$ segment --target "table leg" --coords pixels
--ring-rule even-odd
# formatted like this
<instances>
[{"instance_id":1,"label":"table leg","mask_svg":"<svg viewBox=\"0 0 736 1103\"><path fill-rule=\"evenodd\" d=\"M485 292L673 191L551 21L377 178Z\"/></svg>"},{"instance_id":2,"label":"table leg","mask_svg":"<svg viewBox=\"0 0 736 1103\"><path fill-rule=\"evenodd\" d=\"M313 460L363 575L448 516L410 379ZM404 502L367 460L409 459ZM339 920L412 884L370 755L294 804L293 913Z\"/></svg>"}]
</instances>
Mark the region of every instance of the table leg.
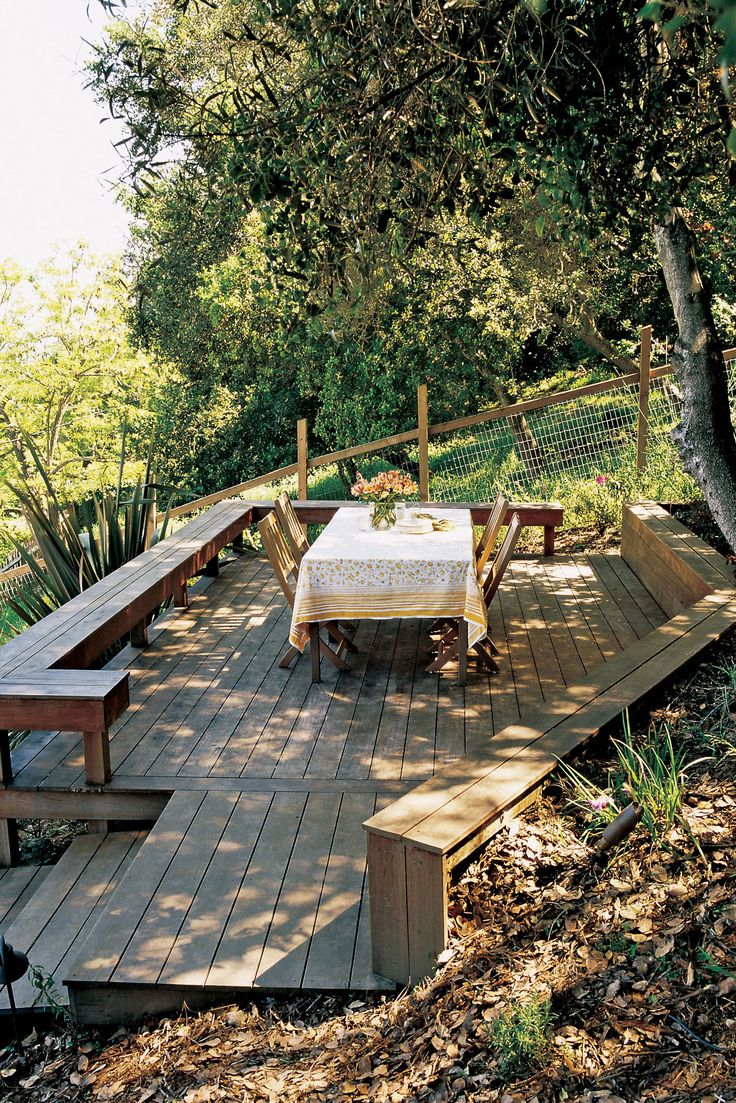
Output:
<instances>
[{"instance_id":1,"label":"table leg","mask_svg":"<svg viewBox=\"0 0 736 1103\"><path fill-rule=\"evenodd\" d=\"M321 682L320 665L320 650L319 623L309 623L309 630L311 662L312 682L317 683Z\"/></svg>"},{"instance_id":2,"label":"table leg","mask_svg":"<svg viewBox=\"0 0 736 1103\"><path fill-rule=\"evenodd\" d=\"M465 619L461 617L458 622L458 684L464 687L467 683L468 640L468 623Z\"/></svg>"}]
</instances>

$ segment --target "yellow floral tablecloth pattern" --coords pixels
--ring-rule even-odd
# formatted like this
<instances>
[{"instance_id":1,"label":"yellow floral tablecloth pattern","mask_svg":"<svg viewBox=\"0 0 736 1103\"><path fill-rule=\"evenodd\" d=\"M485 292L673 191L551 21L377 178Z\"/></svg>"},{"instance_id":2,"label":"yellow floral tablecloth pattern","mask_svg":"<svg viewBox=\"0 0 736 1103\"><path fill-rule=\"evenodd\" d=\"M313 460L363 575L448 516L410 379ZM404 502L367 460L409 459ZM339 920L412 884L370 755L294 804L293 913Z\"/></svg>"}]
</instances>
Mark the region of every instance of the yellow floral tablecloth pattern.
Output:
<instances>
[{"instance_id":1,"label":"yellow floral tablecloth pattern","mask_svg":"<svg viewBox=\"0 0 736 1103\"><path fill-rule=\"evenodd\" d=\"M404 617L435 618L441 615L468 621L468 641L470 646L487 635L486 609L474 565L473 529L469 511L432 509L431 514L439 519L446 517L455 524L450 531L408 536L396 530L376 531L366 527L366 509L347 507L339 510L301 561L289 641L302 651L308 641L308 622L321 621L400 618Z\"/></svg>"}]
</instances>

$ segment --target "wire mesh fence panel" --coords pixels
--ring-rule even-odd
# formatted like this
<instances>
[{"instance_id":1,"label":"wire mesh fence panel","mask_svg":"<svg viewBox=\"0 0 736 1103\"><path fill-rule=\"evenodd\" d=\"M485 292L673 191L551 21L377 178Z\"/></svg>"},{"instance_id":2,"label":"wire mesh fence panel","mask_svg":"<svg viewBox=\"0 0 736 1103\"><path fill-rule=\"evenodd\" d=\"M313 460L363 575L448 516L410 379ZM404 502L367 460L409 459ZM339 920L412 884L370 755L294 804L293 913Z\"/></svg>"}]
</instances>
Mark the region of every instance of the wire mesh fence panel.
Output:
<instances>
[{"instance_id":1,"label":"wire mesh fence panel","mask_svg":"<svg viewBox=\"0 0 736 1103\"><path fill-rule=\"evenodd\" d=\"M452 500L487 500L500 491L514 498L549 498L553 487L563 478L585 479L613 469L623 455L636 458L637 395L633 389L623 388L617 391L581 397L527 412L486 422L446 437L436 438L431 449L430 462L432 498Z\"/></svg>"}]
</instances>

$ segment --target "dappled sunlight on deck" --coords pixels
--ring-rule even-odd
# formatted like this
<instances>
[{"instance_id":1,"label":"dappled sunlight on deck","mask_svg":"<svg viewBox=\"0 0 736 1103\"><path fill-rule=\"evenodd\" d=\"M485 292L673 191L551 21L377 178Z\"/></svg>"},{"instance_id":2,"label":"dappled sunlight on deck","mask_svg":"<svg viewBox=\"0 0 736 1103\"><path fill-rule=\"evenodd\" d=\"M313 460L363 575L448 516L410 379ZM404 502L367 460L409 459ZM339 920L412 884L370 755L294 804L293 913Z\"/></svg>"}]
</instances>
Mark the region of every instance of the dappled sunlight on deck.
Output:
<instances>
[{"instance_id":1,"label":"dappled sunlight on deck","mask_svg":"<svg viewBox=\"0 0 736 1103\"><path fill-rule=\"evenodd\" d=\"M521 556L513 560L490 610L491 635L499 653L497 675L469 664L467 685L459 686L453 667L438 676L425 671L432 655L427 623L416 620L362 621L356 627L349 672L323 667L321 683L312 683L308 657L279 668L289 629L289 610L264 559L249 555L230 562L186 608L173 611L154 628L146 650L121 652L113 665L131 671L131 705L111 730L112 794L173 794L128 872L112 888L96 877L87 887L89 910L106 894L107 909L63 967L79 1011L97 1022L130 1006L136 989L170 991L196 1003L207 992L391 989L393 983L372 970L365 822L373 821L380 844L382 815L397 809L391 830L428 863L416 884L464 836L532 790L557 763L542 732L557 724L556 745L572 747L587 737L589 721L577 715L598 691L606 709L619 708L619 682L630 672L632 648L644 662L698 618L723 607L723 595L706 596L699 612L684 604L672 620L619 554L593 553L542 558ZM84 760L78 736L62 733L41 738L16 775L18 787L72 792L84 784ZM441 914L441 895L427 901L428 915Z\"/></svg>"}]
</instances>

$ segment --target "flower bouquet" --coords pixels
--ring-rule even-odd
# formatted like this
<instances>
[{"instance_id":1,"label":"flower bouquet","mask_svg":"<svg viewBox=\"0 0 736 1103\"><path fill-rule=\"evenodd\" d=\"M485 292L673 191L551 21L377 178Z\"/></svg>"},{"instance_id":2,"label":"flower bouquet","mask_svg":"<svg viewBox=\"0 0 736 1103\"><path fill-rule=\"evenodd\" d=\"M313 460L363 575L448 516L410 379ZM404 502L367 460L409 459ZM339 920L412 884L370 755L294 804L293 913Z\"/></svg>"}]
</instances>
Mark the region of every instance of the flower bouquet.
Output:
<instances>
[{"instance_id":1,"label":"flower bouquet","mask_svg":"<svg viewBox=\"0 0 736 1103\"><path fill-rule=\"evenodd\" d=\"M369 501L371 505L371 525L377 529L386 529L395 525L397 502L408 495L416 493L417 485L410 477L397 470L381 472L370 480L366 480L358 471L358 479L351 489L351 493L354 497Z\"/></svg>"}]
</instances>

